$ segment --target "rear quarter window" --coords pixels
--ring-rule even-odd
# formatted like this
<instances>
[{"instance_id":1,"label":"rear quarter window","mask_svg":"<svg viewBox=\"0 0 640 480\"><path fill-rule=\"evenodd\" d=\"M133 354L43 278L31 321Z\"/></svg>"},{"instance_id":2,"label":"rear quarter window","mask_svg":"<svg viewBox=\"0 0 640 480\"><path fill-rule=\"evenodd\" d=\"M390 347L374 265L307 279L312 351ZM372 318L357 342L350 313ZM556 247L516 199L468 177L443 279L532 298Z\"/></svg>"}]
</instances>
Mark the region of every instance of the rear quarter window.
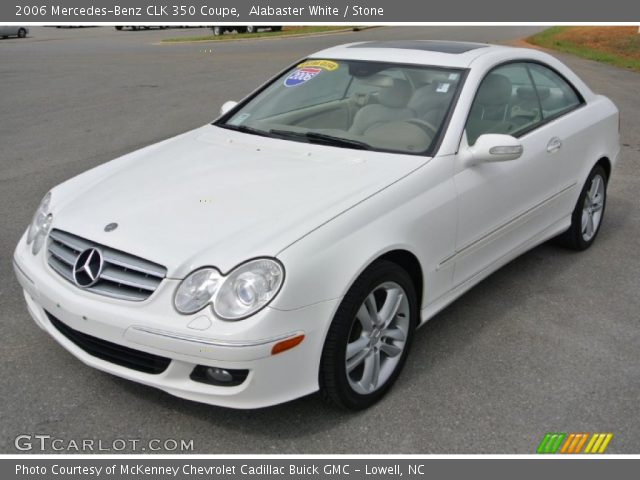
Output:
<instances>
[{"instance_id":1,"label":"rear quarter window","mask_svg":"<svg viewBox=\"0 0 640 480\"><path fill-rule=\"evenodd\" d=\"M537 64L530 64L529 69L536 87L542 108L542 114L544 119L553 118L562 114L579 106L583 102L572 85L571 85L558 74L552 70L544 66Z\"/></svg>"}]
</instances>

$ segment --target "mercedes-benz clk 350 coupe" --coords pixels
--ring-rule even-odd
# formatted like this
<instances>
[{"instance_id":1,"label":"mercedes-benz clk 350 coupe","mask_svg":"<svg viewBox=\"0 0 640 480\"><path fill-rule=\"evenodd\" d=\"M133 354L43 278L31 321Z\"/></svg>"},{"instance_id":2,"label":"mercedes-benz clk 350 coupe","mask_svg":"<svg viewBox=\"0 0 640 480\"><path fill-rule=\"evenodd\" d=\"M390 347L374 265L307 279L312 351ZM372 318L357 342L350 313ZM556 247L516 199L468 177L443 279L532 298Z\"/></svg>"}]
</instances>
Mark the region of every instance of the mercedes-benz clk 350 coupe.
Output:
<instances>
[{"instance_id":1,"label":"mercedes-benz clk 350 coupe","mask_svg":"<svg viewBox=\"0 0 640 480\"><path fill-rule=\"evenodd\" d=\"M607 182L620 153L618 111L610 100L591 91L579 77L554 57L539 51L481 44L425 41L357 43L329 48L295 63L240 102L226 102L215 122L134 152L74 177L47 193L15 250L14 265L30 312L37 324L72 354L90 366L192 400L239 409L275 405L319 390L324 399L348 409L363 409L380 399L396 380L408 354L415 329L486 276L525 251L552 238L580 251L594 243L605 212Z\"/></svg>"}]
</instances>

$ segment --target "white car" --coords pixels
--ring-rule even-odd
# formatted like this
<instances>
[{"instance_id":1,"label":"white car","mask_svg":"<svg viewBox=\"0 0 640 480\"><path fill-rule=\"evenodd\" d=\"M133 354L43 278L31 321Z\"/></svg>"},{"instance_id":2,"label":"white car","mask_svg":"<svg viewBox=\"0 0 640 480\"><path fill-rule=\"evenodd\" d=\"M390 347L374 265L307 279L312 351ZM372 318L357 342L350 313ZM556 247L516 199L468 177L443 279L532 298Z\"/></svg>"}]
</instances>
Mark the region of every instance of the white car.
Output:
<instances>
[{"instance_id":1,"label":"white car","mask_svg":"<svg viewBox=\"0 0 640 480\"><path fill-rule=\"evenodd\" d=\"M15 36L19 38L25 38L29 32L29 28L25 26L7 25L0 25L0 37L4 38L8 38L10 36Z\"/></svg>"},{"instance_id":2,"label":"white car","mask_svg":"<svg viewBox=\"0 0 640 480\"><path fill-rule=\"evenodd\" d=\"M217 121L103 164L50 190L15 250L14 265L29 311L39 326L79 359L92 367L196 401L236 408L258 408L283 402L321 390L323 398L348 409L363 409L379 399L397 379L408 353L414 330L486 276L525 251L555 236L573 249L584 250L594 242L604 215L607 182L620 154L618 110L609 99L593 93L580 78L558 60L540 51L482 44L423 41L354 43L323 50L289 67L239 103L226 102Z\"/></svg>"}]
</instances>

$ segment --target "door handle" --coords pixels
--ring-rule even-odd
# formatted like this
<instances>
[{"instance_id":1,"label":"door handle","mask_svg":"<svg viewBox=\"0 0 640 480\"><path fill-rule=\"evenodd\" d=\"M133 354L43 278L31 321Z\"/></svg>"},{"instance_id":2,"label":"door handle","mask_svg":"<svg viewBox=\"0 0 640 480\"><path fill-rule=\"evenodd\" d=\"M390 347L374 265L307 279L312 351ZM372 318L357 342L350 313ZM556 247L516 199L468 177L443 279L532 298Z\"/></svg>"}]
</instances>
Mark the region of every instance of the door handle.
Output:
<instances>
[{"instance_id":1,"label":"door handle","mask_svg":"<svg viewBox=\"0 0 640 480\"><path fill-rule=\"evenodd\" d=\"M557 151L562 147L562 143L561 139L557 137L552 137L549 141L547 145L547 152L552 153L556 152Z\"/></svg>"}]
</instances>

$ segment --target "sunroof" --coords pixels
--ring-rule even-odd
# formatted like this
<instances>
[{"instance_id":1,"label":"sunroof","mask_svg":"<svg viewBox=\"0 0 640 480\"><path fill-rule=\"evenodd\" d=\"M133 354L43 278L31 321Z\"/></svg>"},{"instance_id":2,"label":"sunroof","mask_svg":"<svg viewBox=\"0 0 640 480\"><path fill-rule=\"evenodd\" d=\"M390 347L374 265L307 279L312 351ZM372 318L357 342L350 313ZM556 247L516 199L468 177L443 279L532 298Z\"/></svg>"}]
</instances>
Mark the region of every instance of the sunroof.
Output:
<instances>
[{"instance_id":1,"label":"sunroof","mask_svg":"<svg viewBox=\"0 0 640 480\"><path fill-rule=\"evenodd\" d=\"M463 42L431 41L423 40L416 40L412 41L375 41L362 43L350 46L347 48L389 48L428 51L451 54L461 54L475 49L488 47L488 45L479 43Z\"/></svg>"}]
</instances>

